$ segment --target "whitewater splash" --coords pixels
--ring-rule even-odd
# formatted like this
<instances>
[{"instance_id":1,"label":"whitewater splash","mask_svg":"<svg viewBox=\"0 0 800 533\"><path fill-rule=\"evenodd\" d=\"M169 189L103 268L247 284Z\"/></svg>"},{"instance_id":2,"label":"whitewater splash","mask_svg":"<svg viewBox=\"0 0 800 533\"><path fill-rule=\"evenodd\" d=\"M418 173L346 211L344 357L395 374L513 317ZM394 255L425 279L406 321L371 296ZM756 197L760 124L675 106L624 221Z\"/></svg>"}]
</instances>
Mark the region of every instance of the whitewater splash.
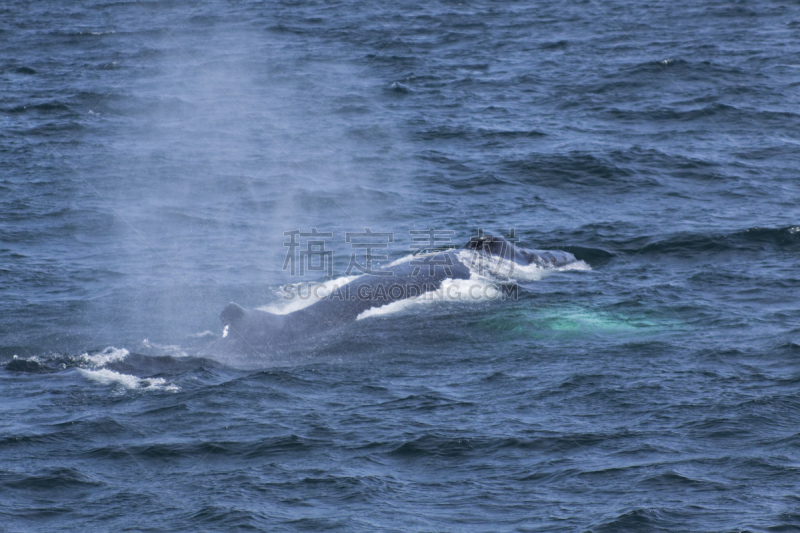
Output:
<instances>
[{"instance_id":1,"label":"whitewater splash","mask_svg":"<svg viewBox=\"0 0 800 533\"><path fill-rule=\"evenodd\" d=\"M140 378L134 375L124 374L104 367L111 363L121 362L131 353L126 349L111 346L96 354L83 353L76 358L79 365L85 365L89 367L79 366L78 370L82 375L91 380L102 384L120 386L126 390L140 389L147 390L161 390L173 392L180 391L179 387L162 378Z\"/></svg>"},{"instance_id":2,"label":"whitewater splash","mask_svg":"<svg viewBox=\"0 0 800 533\"><path fill-rule=\"evenodd\" d=\"M168 383L165 378L139 378L135 376L126 374L122 374L109 369L105 369L91 370L80 368L79 372L89 379L107 385L120 385L126 389L152 389L169 391L174 392L181 390L176 385Z\"/></svg>"}]
</instances>

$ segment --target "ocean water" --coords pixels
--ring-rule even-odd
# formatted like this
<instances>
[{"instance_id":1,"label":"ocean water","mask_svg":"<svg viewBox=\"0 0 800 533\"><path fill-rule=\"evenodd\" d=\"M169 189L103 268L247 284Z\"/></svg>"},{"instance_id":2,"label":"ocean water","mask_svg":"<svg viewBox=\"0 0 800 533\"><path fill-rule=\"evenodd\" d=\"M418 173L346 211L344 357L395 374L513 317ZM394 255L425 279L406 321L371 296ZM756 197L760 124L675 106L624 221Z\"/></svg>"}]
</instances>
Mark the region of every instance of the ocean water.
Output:
<instances>
[{"instance_id":1,"label":"ocean water","mask_svg":"<svg viewBox=\"0 0 800 533\"><path fill-rule=\"evenodd\" d=\"M9 1L0 13L0 531L797 531L800 523L800 5L779 1L375 2ZM518 299L419 301L375 311L329 333L310 331L306 342L254 358L209 349L224 334L218 315L228 302L286 312L285 284L342 280L353 249L346 232L391 233L386 263L409 255L413 232L437 228L459 245L481 230L519 236L521 247L570 251L588 267L516 276ZM325 232L332 270L292 276L284 267L288 230Z\"/></svg>"}]
</instances>

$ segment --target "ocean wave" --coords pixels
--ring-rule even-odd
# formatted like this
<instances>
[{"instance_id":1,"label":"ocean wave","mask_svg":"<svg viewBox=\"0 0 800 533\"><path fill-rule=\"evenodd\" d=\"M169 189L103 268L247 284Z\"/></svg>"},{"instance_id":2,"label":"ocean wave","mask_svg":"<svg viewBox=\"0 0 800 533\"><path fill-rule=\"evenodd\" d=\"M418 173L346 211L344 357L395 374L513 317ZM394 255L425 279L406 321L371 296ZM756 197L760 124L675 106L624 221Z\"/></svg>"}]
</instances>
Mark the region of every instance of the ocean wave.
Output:
<instances>
[{"instance_id":1,"label":"ocean wave","mask_svg":"<svg viewBox=\"0 0 800 533\"><path fill-rule=\"evenodd\" d=\"M119 349L112 346L104 349L100 352L94 354L84 353L78 356L79 359L88 364L96 366L104 366L109 363L122 361L131 353L126 349L123 348Z\"/></svg>"},{"instance_id":2,"label":"ocean wave","mask_svg":"<svg viewBox=\"0 0 800 533\"><path fill-rule=\"evenodd\" d=\"M79 114L63 102L55 101L36 104L28 104L0 110L0 112L11 114L37 113L43 115L52 114L62 116L75 116Z\"/></svg>"},{"instance_id":3,"label":"ocean wave","mask_svg":"<svg viewBox=\"0 0 800 533\"><path fill-rule=\"evenodd\" d=\"M20 134L28 136L55 137L68 133L79 132L85 130L85 126L81 123L73 121L65 121L61 122L49 122L19 131ZM70 138L66 138L63 142L68 142Z\"/></svg>"},{"instance_id":4,"label":"ocean wave","mask_svg":"<svg viewBox=\"0 0 800 533\"><path fill-rule=\"evenodd\" d=\"M693 257L703 257L703 254L716 253L756 253L781 250L792 251L800 249L800 226L796 225L781 227L755 227L727 232L700 233L694 232L682 232L663 235L646 235L627 239L618 237L618 228L602 224L591 224L583 227L559 238L568 242L602 243L602 247L564 246L564 250L569 251L588 262L601 264L619 256L636 256L667 255Z\"/></svg>"},{"instance_id":5,"label":"ocean wave","mask_svg":"<svg viewBox=\"0 0 800 533\"><path fill-rule=\"evenodd\" d=\"M144 459L158 459L205 458L212 456L249 459L254 459L262 457L269 457L276 453L294 452L299 453L308 453L317 448L317 441L291 434L283 436L268 437L256 440L229 441L225 440L218 440L201 442L176 442L172 443L158 442L147 444L133 444L121 445L115 444L93 448L84 454L88 457L98 457L112 459L119 459L133 457Z\"/></svg>"},{"instance_id":6,"label":"ocean wave","mask_svg":"<svg viewBox=\"0 0 800 533\"><path fill-rule=\"evenodd\" d=\"M458 125L431 125L426 128L420 127L416 134L417 139L424 141L432 141L454 139L481 141L489 141L506 142L509 140L522 140L528 138L546 137L547 134L536 129L526 130L516 130L484 128L473 127L468 124Z\"/></svg>"},{"instance_id":7,"label":"ocean wave","mask_svg":"<svg viewBox=\"0 0 800 533\"><path fill-rule=\"evenodd\" d=\"M58 490L71 490L83 488L100 487L106 486L103 482L89 478L76 469L61 467L47 469L43 472L35 475L27 475L19 473L3 472L0 476L0 485L8 488L51 491Z\"/></svg>"},{"instance_id":8,"label":"ocean wave","mask_svg":"<svg viewBox=\"0 0 800 533\"><path fill-rule=\"evenodd\" d=\"M166 379L162 378L139 378L133 375L121 374L112 370L104 369L95 370L79 369L80 373L89 379L107 385L120 385L126 389L159 389L174 392L180 390L177 386L167 383Z\"/></svg>"},{"instance_id":9,"label":"ocean wave","mask_svg":"<svg viewBox=\"0 0 800 533\"><path fill-rule=\"evenodd\" d=\"M791 112L765 109L755 109L721 103L714 103L705 106L686 109L676 104L664 106L625 109L617 107L610 107L606 112L610 118L624 122L673 121L677 122L708 121L731 123L742 125L760 126L778 117L782 119L775 127L791 129L795 125L800 124L800 114Z\"/></svg>"},{"instance_id":10,"label":"ocean wave","mask_svg":"<svg viewBox=\"0 0 800 533\"><path fill-rule=\"evenodd\" d=\"M474 435L448 436L435 433L429 433L391 446L388 455L402 457L439 457L444 459L455 458L481 457L488 453L499 453L514 454L520 451L548 453L559 453L579 449L588 449L615 441L620 441L631 437L630 432L622 431L610 433L569 433L556 435L542 430L541 435L530 438L523 438L499 435L495 436Z\"/></svg>"},{"instance_id":11,"label":"ocean wave","mask_svg":"<svg viewBox=\"0 0 800 533\"><path fill-rule=\"evenodd\" d=\"M711 61L692 61L681 58L677 58L668 57L662 59L640 63L620 70L630 75L647 74L659 74L667 72L671 75L676 76L683 76L687 77L696 76L696 79L706 80L711 76L721 76L730 75L748 77L753 75L739 68Z\"/></svg>"},{"instance_id":12,"label":"ocean wave","mask_svg":"<svg viewBox=\"0 0 800 533\"><path fill-rule=\"evenodd\" d=\"M5 369L11 372L34 373L48 373L55 372L56 370L45 364L35 356L24 358L14 355L11 361L5 364Z\"/></svg>"},{"instance_id":13,"label":"ocean wave","mask_svg":"<svg viewBox=\"0 0 800 533\"><path fill-rule=\"evenodd\" d=\"M649 243L637 248L629 243L622 247L630 254L684 254L717 253L734 251L759 252L775 248L792 250L800 248L800 226L789 226L780 228L773 228L755 227L729 233L704 234L690 233L682 233Z\"/></svg>"},{"instance_id":14,"label":"ocean wave","mask_svg":"<svg viewBox=\"0 0 800 533\"><path fill-rule=\"evenodd\" d=\"M577 186L586 187L600 187L617 186L630 187L634 185L640 186L649 181L646 177L639 175L629 168L616 164L610 159L602 155L585 152L574 151L567 154L535 153L521 159L504 161L501 165L504 174L523 184L544 186L559 189Z\"/></svg>"},{"instance_id":15,"label":"ocean wave","mask_svg":"<svg viewBox=\"0 0 800 533\"><path fill-rule=\"evenodd\" d=\"M624 512L613 518L591 527L591 531L595 531L599 533L615 533L633 531L641 531L662 532L666 533L672 531L671 525L675 524L675 517L669 516L673 513L665 513L663 510L655 508L638 508L633 510Z\"/></svg>"},{"instance_id":16,"label":"ocean wave","mask_svg":"<svg viewBox=\"0 0 800 533\"><path fill-rule=\"evenodd\" d=\"M102 350L94 352L85 352L75 356L62 354L22 357L16 355L4 366L7 371L32 374L49 374L77 368L80 375L99 383L119 386L127 390L138 389L176 391L181 389L163 377L140 377L135 374L151 374L167 373L171 370L186 371L209 363L206 359L163 356L149 356L138 354L131 354L127 349L110 346Z\"/></svg>"}]
</instances>

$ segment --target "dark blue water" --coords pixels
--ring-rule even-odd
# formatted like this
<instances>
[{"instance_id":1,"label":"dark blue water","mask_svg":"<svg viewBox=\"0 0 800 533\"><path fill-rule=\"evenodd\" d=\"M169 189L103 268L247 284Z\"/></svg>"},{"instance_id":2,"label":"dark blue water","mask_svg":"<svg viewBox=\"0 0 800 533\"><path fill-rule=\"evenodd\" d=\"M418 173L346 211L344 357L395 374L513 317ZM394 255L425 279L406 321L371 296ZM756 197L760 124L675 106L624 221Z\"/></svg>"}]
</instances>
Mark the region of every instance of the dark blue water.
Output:
<instances>
[{"instance_id":1,"label":"dark blue water","mask_svg":"<svg viewBox=\"0 0 800 533\"><path fill-rule=\"evenodd\" d=\"M800 5L778 1L632 2L343 2L5 2L0 11L0 529L11 531L233 531L237 530L436 531L794 531L800 529L800 170ZM341 278L351 253L345 232L392 231L391 261L409 254L410 230L449 229L459 245L480 230L517 233L524 247L567 250L592 268L518 279L517 301L432 301L373 315L290 348L248 359L207 349L223 333L218 314L229 300L249 307L282 306L281 285L301 281L284 270L286 230L331 232L334 273L309 272L306 282Z\"/></svg>"}]
</instances>

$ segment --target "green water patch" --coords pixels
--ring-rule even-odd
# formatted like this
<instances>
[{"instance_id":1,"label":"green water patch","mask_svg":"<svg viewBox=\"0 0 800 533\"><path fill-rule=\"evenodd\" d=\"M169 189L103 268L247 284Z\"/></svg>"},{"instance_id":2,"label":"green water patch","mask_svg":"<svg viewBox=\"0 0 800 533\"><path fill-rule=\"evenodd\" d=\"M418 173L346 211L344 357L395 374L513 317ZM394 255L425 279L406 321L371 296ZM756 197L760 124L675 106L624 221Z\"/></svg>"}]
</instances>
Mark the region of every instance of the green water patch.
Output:
<instances>
[{"instance_id":1,"label":"green water patch","mask_svg":"<svg viewBox=\"0 0 800 533\"><path fill-rule=\"evenodd\" d=\"M654 333L669 328L668 323L641 316L626 316L621 314L575 306L568 307L552 307L533 309L519 309L502 311L481 321L480 326L487 330L499 332L506 332L512 336L520 336L532 338L546 338L555 336L576 337L587 335L623 335L627 336Z\"/></svg>"}]
</instances>

